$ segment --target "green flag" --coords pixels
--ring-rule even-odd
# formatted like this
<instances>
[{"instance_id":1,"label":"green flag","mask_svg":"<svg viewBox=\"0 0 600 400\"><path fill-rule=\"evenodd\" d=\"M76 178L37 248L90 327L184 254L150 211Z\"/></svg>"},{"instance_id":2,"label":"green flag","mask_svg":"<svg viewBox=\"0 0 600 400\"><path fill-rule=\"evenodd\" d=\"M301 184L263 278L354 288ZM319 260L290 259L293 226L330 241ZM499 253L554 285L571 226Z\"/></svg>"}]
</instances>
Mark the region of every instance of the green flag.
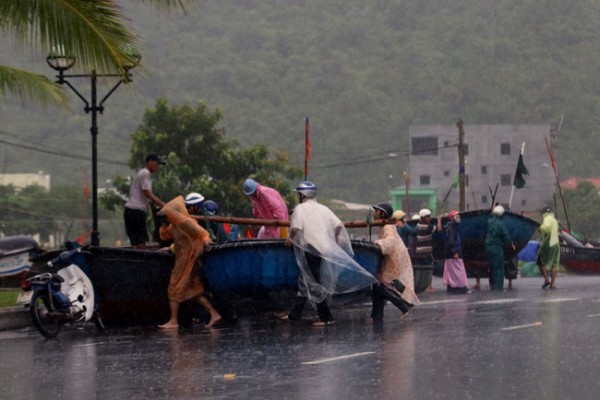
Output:
<instances>
[{"instance_id":1,"label":"green flag","mask_svg":"<svg viewBox=\"0 0 600 400\"><path fill-rule=\"evenodd\" d=\"M523 176L524 175L528 175L528 171L525 165L524 166L523 157L520 153L519 157L516 171L513 184L515 187L519 189L524 187L526 182Z\"/></svg>"}]
</instances>

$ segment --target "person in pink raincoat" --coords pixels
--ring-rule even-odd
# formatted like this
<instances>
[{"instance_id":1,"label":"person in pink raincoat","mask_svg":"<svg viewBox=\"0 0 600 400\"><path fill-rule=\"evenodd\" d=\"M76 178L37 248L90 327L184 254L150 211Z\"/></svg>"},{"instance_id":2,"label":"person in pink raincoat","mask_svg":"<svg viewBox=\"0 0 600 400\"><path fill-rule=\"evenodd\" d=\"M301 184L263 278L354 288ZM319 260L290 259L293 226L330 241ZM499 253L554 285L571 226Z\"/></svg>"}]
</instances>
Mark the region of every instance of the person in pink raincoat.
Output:
<instances>
[{"instance_id":1,"label":"person in pink raincoat","mask_svg":"<svg viewBox=\"0 0 600 400\"><path fill-rule=\"evenodd\" d=\"M461 221L459 211L453 210L447 214L448 223L444 229L445 235L445 259L443 277L443 282L447 287L447 292L454 294L463 294L468 293L468 282L463 259L461 240L458 230L458 225ZM439 224L441 227L441 218L438 218Z\"/></svg>"},{"instance_id":2,"label":"person in pink raincoat","mask_svg":"<svg viewBox=\"0 0 600 400\"><path fill-rule=\"evenodd\" d=\"M252 213L255 218L276 220L289 221L289 215L287 206L281 195L275 189L261 185L252 179L246 179L243 186L244 194L251 200L253 207ZM276 226L262 226L259 231L257 237L259 239L283 238L287 237L287 229Z\"/></svg>"}]
</instances>

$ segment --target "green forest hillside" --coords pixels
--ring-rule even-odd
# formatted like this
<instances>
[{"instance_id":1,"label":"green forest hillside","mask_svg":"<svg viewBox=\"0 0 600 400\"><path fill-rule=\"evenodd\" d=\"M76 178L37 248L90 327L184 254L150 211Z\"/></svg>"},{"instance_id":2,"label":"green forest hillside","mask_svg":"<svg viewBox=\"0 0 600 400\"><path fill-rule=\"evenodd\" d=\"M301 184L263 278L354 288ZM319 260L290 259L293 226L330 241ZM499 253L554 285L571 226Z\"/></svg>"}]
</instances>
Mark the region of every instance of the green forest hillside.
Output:
<instances>
[{"instance_id":1,"label":"green forest hillside","mask_svg":"<svg viewBox=\"0 0 600 400\"><path fill-rule=\"evenodd\" d=\"M121 2L141 40L143 68L136 69L133 88L120 88L108 101L99 122L100 180L133 173L126 164L129 157L130 135L159 96L175 104L206 102L209 108L223 109L225 132L247 146L262 143L288 152L292 166L303 167L305 117L310 117L313 154L309 177L321 186L323 195L358 202L385 201L389 188L402 184L402 171L407 167L408 129L410 125L453 124L459 116L465 121L467 136L469 124L547 123L556 126L564 114L558 141L561 175L591 176L600 168L597 111L600 99L599 84L600 2L589 0L570 2L559 0L536 1L448 0L411 1L301 0L203 0L189 15L161 13L136 2ZM3 172L50 172L54 183L81 182L90 162L71 157L75 153L89 158L89 116L85 115L79 98L71 98L72 111L42 110L5 99L2 104L0 132L0 163ZM52 71L45 65L44 54L19 54L17 45L3 38L2 64L25 67L50 76ZM25 145L41 147L44 151L57 150L62 156L25 149Z\"/></svg>"}]
</instances>

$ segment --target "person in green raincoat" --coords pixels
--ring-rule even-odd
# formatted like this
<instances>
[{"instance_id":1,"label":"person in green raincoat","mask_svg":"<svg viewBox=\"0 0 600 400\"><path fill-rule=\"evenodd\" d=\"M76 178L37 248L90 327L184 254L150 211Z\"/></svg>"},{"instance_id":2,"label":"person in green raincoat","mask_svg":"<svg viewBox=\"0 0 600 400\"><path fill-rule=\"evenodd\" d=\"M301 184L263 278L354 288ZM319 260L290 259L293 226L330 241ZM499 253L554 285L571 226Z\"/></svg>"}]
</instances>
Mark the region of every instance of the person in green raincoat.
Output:
<instances>
[{"instance_id":1,"label":"person in green raincoat","mask_svg":"<svg viewBox=\"0 0 600 400\"><path fill-rule=\"evenodd\" d=\"M560 260L560 250L558 233L559 229L558 223L553 213L553 208L546 206L539 210L544 218L539 228L541 241L537 257L537 263L541 273L544 278L544 282L542 289L550 288L551 289L556 289L556 275ZM547 268L551 269L551 281L548 276Z\"/></svg>"},{"instance_id":2,"label":"person in green raincoat","mask_svg":"<svg viewBox=\"0 0 600 400\"><path fill-rule=\"evenodd\" d=\"M504 246L511 244L513 251L516 250L515 246L502 219L504 212L504 208L500 205L493 207L492 215L488 220L487 234L485 241L485 250L490 267L491 280L490 284L492 290L504 290Z\"/></svg>"}]
</instances>

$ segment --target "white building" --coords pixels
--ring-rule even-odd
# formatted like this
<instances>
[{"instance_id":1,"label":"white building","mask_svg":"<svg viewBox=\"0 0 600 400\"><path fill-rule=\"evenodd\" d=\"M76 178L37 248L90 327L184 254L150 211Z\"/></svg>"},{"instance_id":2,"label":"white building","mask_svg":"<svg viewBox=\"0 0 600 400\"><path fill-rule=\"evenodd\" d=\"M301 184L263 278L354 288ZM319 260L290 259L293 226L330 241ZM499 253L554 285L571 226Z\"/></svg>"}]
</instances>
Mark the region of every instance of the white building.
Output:
<instances>
[{"instance_id":1,"label":"white building","mask_svg":"<svg viewBox=\"0 0 600 400\"><path fill-rule=\"evenodd\" d=\"M21 189L28 186L37 185L42 187L49 192L50 188L50 175L46 174L42 171L39 171L37 174L33 173L20 173L4 174L0 174L0 185L6 185L4 186L12 185L17 188Z\"/></svg>"}]
</instances>

